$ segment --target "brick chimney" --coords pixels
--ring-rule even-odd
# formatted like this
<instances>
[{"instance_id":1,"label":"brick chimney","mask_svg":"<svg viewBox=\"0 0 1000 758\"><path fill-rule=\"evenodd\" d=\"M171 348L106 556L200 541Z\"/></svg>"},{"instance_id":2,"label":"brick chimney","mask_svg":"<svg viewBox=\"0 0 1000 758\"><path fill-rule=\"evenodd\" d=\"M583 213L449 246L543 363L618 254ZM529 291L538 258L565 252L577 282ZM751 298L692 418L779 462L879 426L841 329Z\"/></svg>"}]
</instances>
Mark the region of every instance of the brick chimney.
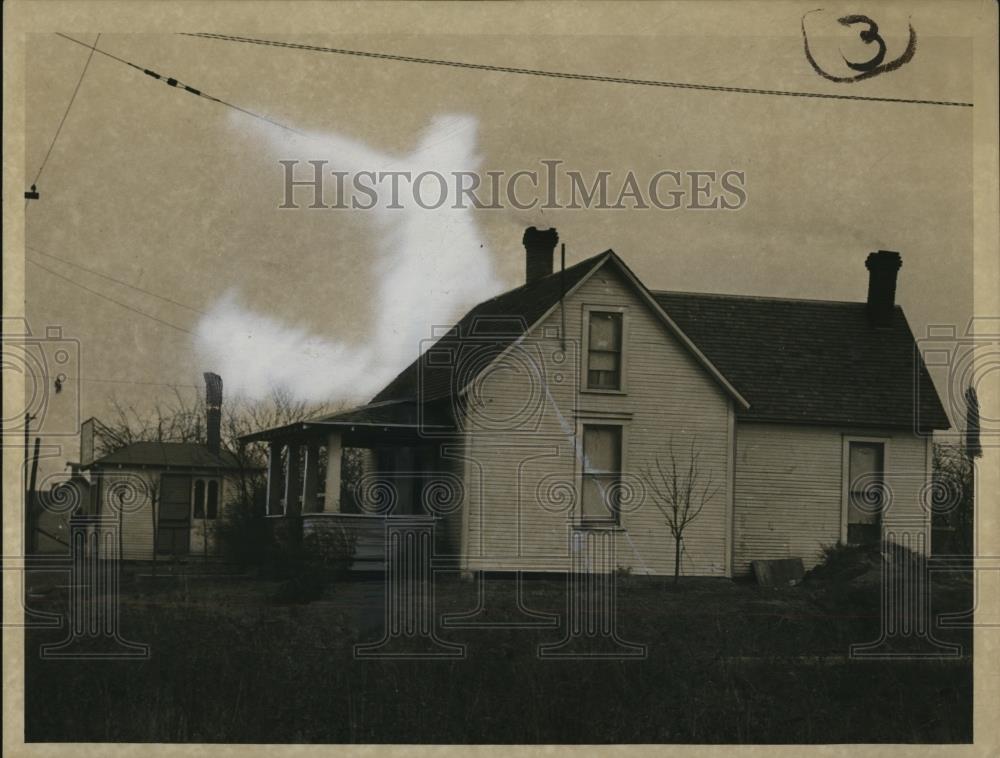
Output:
<instances>
[{"instance_id":1,"label":"brick chimney","mask_svg":"<svg viewBox=\"0 0 1000 758\"><path fill-rule=\"evenodd\" d=\"M533 226L525 230L522 241L525 248L526 276L526 284L553 273L554 263L554 250L559 238L555 228L540 230Z\"/></svg>"},{"instance_id":2,"label":"brick chimney","mask_svg":"<svg viewBox=\"0 0 1000 758\"><path fill-rule=\"evenodd\" d=\"M222 380L220 376L214 373L208 372L203 374L206 387L206 445L210 452L218 454L221 448L221 426Z\"/></svg>"},{"instance_id":3,"label":"brick chimney","mask_svg":"<svg viewBox=\"0 0 1000 758\"><path fill-rule=\"evenodd\" d=\"M898 271L901 267L901 255L897 252L880 250L869 254L865 265L869 272L869 282L867 302L868 313L870 321L874 326L886 326L890 324L895 304L895 296Z\"/></svg>"}]
</instances>

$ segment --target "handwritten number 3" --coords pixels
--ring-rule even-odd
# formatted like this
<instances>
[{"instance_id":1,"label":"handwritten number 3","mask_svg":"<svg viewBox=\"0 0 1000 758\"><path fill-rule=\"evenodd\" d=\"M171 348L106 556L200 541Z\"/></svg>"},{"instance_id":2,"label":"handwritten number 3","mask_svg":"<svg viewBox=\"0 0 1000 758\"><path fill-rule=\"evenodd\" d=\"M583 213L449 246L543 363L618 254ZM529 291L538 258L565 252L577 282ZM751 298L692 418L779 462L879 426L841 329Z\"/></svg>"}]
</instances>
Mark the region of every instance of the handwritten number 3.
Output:
<instances>
[{"instance_id":1,"label":"handwritten number 3","mask_svg":"<svg viewBox=\"0 0 1000 758\"><path fill-rule=\"evenodd\" d=\"M859 63L853 63L849 61L842 54L845 63L853 70L861 72L871 71L881 64L885 57L887 49L884 41L878 33L878 26L872 19L863 15L849 15L837 20L841 25L850 26L857 24L866 24L868 28L859 32L860 39L867 44L877 42L879 49L875 56L868 61Z\"/></svg>"},{"instance_id":2,"label":"handwritten number 3","mask_svg":"<svg viewBox=\"0 0 1000 758\"><path fill-rule=\"evenodd\" d=\"M887 50L887 45L879 33L877 24L865 15L848 15L837 20L841 25L850 27L859 24L866 25L858 34L864 44L878 43L878 52L870 60L858 63L849 62L841 52L841 57L849 68L857 73L850 76L840 76L824 71L813 57L805 27L805 19L810 13L814 13L822 9L817 9L802 16L801 25L805 55L809 63L817 74L831 81L841 83L853 83L895 70L912 60L916 51L917 37L912 25L909 25L909 40L906 48L899 57L888 63L884 62Z\"/></svg>"}]
</instances>

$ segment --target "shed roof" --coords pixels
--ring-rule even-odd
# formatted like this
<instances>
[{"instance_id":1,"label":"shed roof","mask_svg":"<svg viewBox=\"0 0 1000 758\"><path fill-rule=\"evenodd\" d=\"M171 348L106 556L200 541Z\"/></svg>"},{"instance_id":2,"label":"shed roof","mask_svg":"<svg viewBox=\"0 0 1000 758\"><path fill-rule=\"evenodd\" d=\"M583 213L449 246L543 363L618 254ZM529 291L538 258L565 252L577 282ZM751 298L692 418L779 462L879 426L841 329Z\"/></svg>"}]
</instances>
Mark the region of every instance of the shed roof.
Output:
<instances>
[{"instance_id":1,"label":"shed roof","mask_svg":"<svg viewBox=\"0 0 1000 758\"><path fill-rule=\"evenodd\" d=\"M83 468L90 468L102 466L150 466L157 467L239 469L239 462L235 455L225 450L218 454L213 453L203 444L191 443L145 441L132 443L116 450L88 464Z\"/></svg>"}]
</instances>

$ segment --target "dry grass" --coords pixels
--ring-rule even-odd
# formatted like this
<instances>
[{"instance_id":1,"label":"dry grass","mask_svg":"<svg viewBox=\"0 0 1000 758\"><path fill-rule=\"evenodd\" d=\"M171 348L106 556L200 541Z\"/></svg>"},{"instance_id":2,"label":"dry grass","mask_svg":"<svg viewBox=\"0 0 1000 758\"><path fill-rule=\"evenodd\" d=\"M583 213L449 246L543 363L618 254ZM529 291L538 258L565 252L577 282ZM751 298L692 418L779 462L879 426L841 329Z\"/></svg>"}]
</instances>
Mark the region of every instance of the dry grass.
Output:
<instances>
[{"instance_id":1,"label":"dry grass","mask_svg":"<svg viewBox=\"0 0 1000 758\"><path fill-rule=\"evenodd\" d=\"M38 644L55 636L50 632L28 634L26 737L34 741L107 741L500 743L965 742L971 739L971 662L845 661L849 644L874 639L879 630L877 585L832 589L818 582L799 588L770 590L722 581L686 580L674 589L668 582L623 578L619 601L621 637L648 646L646 659L629 661L539 660L535 646L560 639L561 629L442 630L441 638L467 644L466 659L447 661L364 661L353 658L353 643L378 637L366 624L358 586L335 585L321 601L299 607L273 604L274 583L203 579L153 591L130 588L122 612L122 633L152 645L153 657L143 662L62 662L37 659ZM526 581L523 602L534 611L563 611L566 585L560 579ZM437 590L441 612L467 610L475 606L475 585L445 577ZM492 621L516 620L512 582L490 582ZM967 603L963 585L951 587L934 610L955 610Z\"/></svg>"}]
</instances>

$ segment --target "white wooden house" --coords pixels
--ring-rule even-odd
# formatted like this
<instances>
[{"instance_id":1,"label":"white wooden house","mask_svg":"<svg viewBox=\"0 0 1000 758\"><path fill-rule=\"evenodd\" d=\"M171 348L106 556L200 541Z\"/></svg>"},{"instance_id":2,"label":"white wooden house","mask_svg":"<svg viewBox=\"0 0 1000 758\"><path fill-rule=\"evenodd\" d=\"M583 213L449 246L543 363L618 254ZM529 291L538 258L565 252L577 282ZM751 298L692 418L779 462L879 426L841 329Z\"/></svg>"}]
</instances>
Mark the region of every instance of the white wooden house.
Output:
<instances>
[{"instance_id":1,"label":"white wooden house","mask_svg":"<svg viewBox=\"0 0 1000 758\"><path fill-rule=\"evenodd\" d=\"M93 457L93 419L84 422L81 437L81 462L75 467L87 476L88 489L83 512L117 519L121 533L121 557L125 560L147 561L156 558L214 557L219 554L218 527L226 515L226 507L235 499L240 483L240 466L237 457L220 445L221 380L216 374L206 374L208 389L206 443L143 441L122 446L102 456Z\"/></svg>"},{"instance_id":2,"label":"white wooden house","mask_svg":"<svg viewBox=\"0 0 1000 758\"><path fill-rule=\"evenodd\" d=\"M554 272L555 230L524 232L527 283L475 307L445 334L436 335L417 360L365 405L339 414L258 432L245 440L270 442L269 512L274 519L301 512L306 531L339 524L378 535L385 518L423 516L436 523L438 556L467 571L566 571L571 565L574 534L596 529L613 534L617 564L641 573L671 574L675 548L661 511L650 500L656 462L697 453L701 475L713 494L685 535L681 562L684 575L732 576L746 573L753 559L801 557L808 568L819 560L824 546L905 535L912 548L929 551L930 515L924 494L931 475L931 432L950 425L895 298L900 255L882 250L867 257L868 295L864 302L837 302L652 291L610 250ZM352 486L351 503L340 502L342 450L364 448L376 462ZM324 480L326 498L316 496Z\"/></svg>"}]
</instances>

